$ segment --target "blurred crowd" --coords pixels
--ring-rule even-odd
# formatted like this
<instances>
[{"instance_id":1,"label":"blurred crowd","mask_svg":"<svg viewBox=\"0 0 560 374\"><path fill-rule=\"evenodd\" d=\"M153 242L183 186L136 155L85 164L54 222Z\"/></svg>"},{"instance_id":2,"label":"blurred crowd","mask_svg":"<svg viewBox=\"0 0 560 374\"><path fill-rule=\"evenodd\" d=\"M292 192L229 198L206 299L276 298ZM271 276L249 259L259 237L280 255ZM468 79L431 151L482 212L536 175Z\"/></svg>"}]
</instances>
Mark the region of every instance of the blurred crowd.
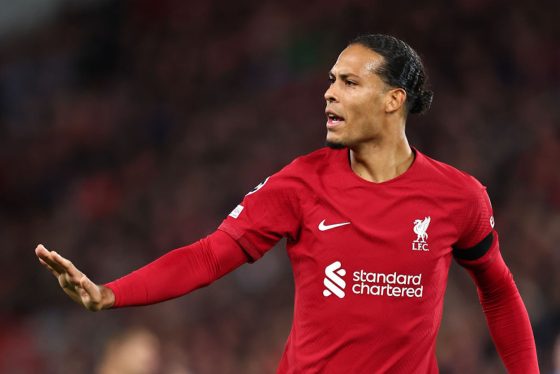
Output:
<instances>
[{"instance_id":1,"label":"blurred crowd","mask_svg":"<svg viewBox=\"0 0 560 374\"><path fill-rule=\"evenodd\" d=\"M65 255L96 282L108 282L177 247L188 244L212 232L252 187L293 159L324 145L324 91L327 86L327 73L346 43L360 32L381 32L395 35L410 43L423 58L435 96L431 110L425 116L408 118L409 141L424 153L473 174L489 188L504 258L511 268L532 320L542 373L560 373L560 198L560 30L557 19L560 3L495 0L431 0L415 4L405 1L303 1L107 0L82 8L65 7L54 22L3 42L0 52L0 373L163 373L167 374L274 373L292 322L293 279L282 242L257 263L243 267L206 288L176 300L152 306L93 313L81 310L59 290L55 279L37 263L33 251L38 242ZM438 339L438 360L442 374L505 373L490 338L473 284L464 271L454 264L450 272L442 325Z\"/></svg>"}]
</instances>

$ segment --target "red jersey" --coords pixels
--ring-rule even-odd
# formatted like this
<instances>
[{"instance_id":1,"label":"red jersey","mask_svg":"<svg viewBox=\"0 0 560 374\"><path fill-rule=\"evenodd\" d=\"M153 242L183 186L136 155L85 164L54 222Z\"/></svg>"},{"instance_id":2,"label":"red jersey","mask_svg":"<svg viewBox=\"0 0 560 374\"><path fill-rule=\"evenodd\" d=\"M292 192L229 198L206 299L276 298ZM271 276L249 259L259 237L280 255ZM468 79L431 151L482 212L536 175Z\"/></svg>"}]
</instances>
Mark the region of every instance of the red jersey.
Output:
<instances>
[{"instance_id":1,"label":"red jersey","mask_svg":"<svg viewBox=\"0 0 560 374\"><path fill-rule=\"evenodd\" d=\"M287 251L292 264L295 281L295 300L293 324L279 368L277 373L438 373L435 353L436 337L441 321L444 293L454 248L468 249L479 243L492 232L493 222L491 207L484 187L472 177L450 166L432 159L415 150L415 160L407 171L394 179L381 183L368 182L355 174L350 167L348 151L325 148L299 158L255 188L221 224L220 229L233 237L253 260L257 260L282 237L287 237Z\"/></svg>"}]
</instances>

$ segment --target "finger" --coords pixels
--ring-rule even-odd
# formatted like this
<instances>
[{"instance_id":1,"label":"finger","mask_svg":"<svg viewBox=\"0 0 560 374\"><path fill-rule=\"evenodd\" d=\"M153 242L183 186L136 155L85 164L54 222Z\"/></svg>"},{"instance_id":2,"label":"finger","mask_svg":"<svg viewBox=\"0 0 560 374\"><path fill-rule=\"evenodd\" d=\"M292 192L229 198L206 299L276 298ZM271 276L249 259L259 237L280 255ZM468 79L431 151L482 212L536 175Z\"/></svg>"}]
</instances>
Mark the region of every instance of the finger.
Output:
<instances>
[{"instance_id":1,"label":"finger","mask_svg":"<svg viewBox=\"0 0 560 374\"><path fill-rule=\"evenodd\" d=\"M42 244L41 244L36 247L36 248L35 252L39 259L40 260L42 260L54 270L58 273L60 274L61 273L66 272L63 266L62 267L54 256L56 252L47 250Z\"/></svg>"},{"instance_id":2,"label":"finger","mask_svg":"<svg viewBox=\"0 0 560 374\"><path fill-rule=\"evenodd\" d=\"M40 261L44 262L47 265L52 269L56 271L59 275L66 272L64 268L56 261L51 257L52 255L50 254L44 258L40 258Z\"/></svg>"},{"instance_id":3,"label":"finger","mask_svg":"<svg viewBox=\"0 0 560 374\"><path fill-rule=\"evenodd\" d=\"M91 300L97 301L99 300L101 295L100 294L99 287L88 278L84 275L80 281L80 285L82 289L84 289L87 293L93 299Z\"/></svg>"},{"instance_id":4,"label":"finger","mask_svg":"<svg viewBox=\"0 0 560 374\"><path fill-rule=\"evenodd\" d=\"M88 304L89 306L90 300L91 298L89 294L83 287L78 287L80 288L77 288L79 295L81 299L82 304L87 307Z\"/></svg>"},{"instance_id":5,"label":"finger","mask_svg":"<svg viewBox=\"0 0 560 374\"><path fill-rule=\"evenodd\" d=\"M79 282L83 274L73 265L73 263L56 252L52 250L51 254L51 258L53 261L52 267L56 270L60 272L64 272L68 274L74 282Z\"/></svg>"},{"instance_id":6,"label":"finger","mask_svg":"<svg viewBox=\"0 0 560 374\"><path fill-rule=\"evenodd\" d=\"M49 270L57 279L60 274L54 270L51 266L49 266L46 262L39 258L39 262Z\"/></svg>"},{"instance_id":7,"label":"finger","mask_svg":"<svg viewBox=\"0 0 560 374\"><path fill-rule=\"evenodd\" d=\"M102 294L100 288L85 276L80 280L80 292L82 297L82 301L85 307L89 310L93 311L97 311L101 309Z\"/></svg>"},{"instance_id":8,"label":"finger","mask_svg":"<svg viewBox=\"0 0 560 374\"><path fill-rule=\"evenodd\" d=\"M45 248L42 244L40 244L36 247L35 252L36 256L41 260L41 259L45 261L46 260L50 260L50 251Z\"/></svg>"},{"instance_id":9,"label":"finger","mask_svg":"<svg viewBox=\"0 0 560 374\"><path fill-rule=\"evenodd\" d=\"M43 255L49 251L41 244L38 244L35 250L35 252L38 257L42 257L40 256Z\"/></svg>"}]
</instances>

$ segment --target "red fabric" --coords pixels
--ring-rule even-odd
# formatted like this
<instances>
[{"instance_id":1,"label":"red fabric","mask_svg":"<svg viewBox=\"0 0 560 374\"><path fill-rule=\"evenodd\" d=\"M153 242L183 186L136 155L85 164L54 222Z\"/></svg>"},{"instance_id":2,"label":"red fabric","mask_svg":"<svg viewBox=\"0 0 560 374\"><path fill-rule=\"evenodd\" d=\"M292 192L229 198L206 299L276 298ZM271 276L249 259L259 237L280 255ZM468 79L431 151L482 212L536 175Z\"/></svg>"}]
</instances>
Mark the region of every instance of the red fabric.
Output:
<instances>
[{"instance_id":1,"label":"red fabric","mask_svg":"<svg viewBox=\"0 0 560 374\"><path fill-rule=\"evenodd\" d=\"M480 259L472 261L459 261L460 264L466 268L476 284L480 301L483 308L494 343L509 373L514 374L528 374L539 373L536 349L531 326L528 315L512 276L500 253L497 233L494 231L494 241L490 250Z\"/></svg>"},{"instance_id":2,"label":"red fabric","mask_svg":"<svg viewBox=\"0 0 560 374\"><path fill-rule=\"evenodd\" d=\"M347 149L339 150L325 148L298 158L250 192L219 227L236 239L252 260L257 260L281 238L287 237L286 251L291 261L295 283L295 297L293 325L277 372L282 374L303 373L411 373L434 374L438 372L436 356L436 339L441 319L445 289L454 246L477 244L491 231L491 211L484 187L473 177L415 151L415 160L408 170L396 178L380 183L372 183L361 178L352 170Z\"/></svg>"},{"instance_id":3,"label":"red fabric","mask_svg":"<svg viewBox=\"0 0 560 374\"><path fill-rule=\"evenodd\" d=\"M293 324L277 374L307 373L412 373L437 374L436 339L442 315L444 295L453 248L471 248L482 241L492 230L493 223L491 206L485 188L473 177L450 166L432 159L417 151L414 162L406 172L391 180L381 183L370 183L356 175L349 164L348 150L333 150L325 148L297 159L250 192L219 227L238 242L252 260L257 260L281 238L287 237L286 251L291 261L295 283L295 299ZM533 360L516 364L518 348L509 346L508 315L503 319L492 312L494 303L518 311L513 322L522 321L513 330L517 342L533 339L519 295L510 296L512 284L505 279L496 283L505 296L484 292L485 307L489 312L492 328L509 367L532 366ZM521 342L522 361L532 354L526 349L531 343ZM481 280L481 288L486 290L487 284Z\"/></svg>"},{"instance_id":4,"label":"red fabric","mask_svg":"<svg viewBox=\"0 0 560 374\"><path fill-rule=\"evenodd\" d=\"M120 307L152 304L177 297L209 284L238 267L247 261L247 257L237 243L227 234L219 230L203 239L190 245L173 250L147 265L125 276L105 285L115 293L115 301L113 308Z\"/></svg>"}]
</instances>

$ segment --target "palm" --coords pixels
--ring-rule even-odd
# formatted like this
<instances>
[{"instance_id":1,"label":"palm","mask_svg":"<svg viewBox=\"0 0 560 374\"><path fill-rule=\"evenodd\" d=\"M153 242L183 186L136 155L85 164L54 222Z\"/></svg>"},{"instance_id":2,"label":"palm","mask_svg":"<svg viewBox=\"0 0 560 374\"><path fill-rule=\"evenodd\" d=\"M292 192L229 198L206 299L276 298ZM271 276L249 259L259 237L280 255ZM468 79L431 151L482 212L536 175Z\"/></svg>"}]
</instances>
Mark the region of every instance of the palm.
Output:
<instances>
[{"instance_id":1,"label":"palm","mask_svg":"<svg viewBox=\"0 0 560 374\"><path fill-rule=\"evenodd\" d=\"M79 281L78 282L74 279L72 277L69 273L64 272L54 276L57 277L59 284L64 291L66 293L73 299L82 301L79 290L80 290Z\"/></svg>"},{"instance_id":2,"label":"palm","mask_svg":"<svg viewBox=\"0 0 560 374\"><path fill-rule=\"evenodd\" d=\"M39 245L35 251L40 261L57 279L60 286L67 295L73 300L87 309L93 311L97 311L107 307L104 303L101 287L96 285L92 282L68 260L53 251L48 251L44 246Z\"/></svg>"}]
</instances>

